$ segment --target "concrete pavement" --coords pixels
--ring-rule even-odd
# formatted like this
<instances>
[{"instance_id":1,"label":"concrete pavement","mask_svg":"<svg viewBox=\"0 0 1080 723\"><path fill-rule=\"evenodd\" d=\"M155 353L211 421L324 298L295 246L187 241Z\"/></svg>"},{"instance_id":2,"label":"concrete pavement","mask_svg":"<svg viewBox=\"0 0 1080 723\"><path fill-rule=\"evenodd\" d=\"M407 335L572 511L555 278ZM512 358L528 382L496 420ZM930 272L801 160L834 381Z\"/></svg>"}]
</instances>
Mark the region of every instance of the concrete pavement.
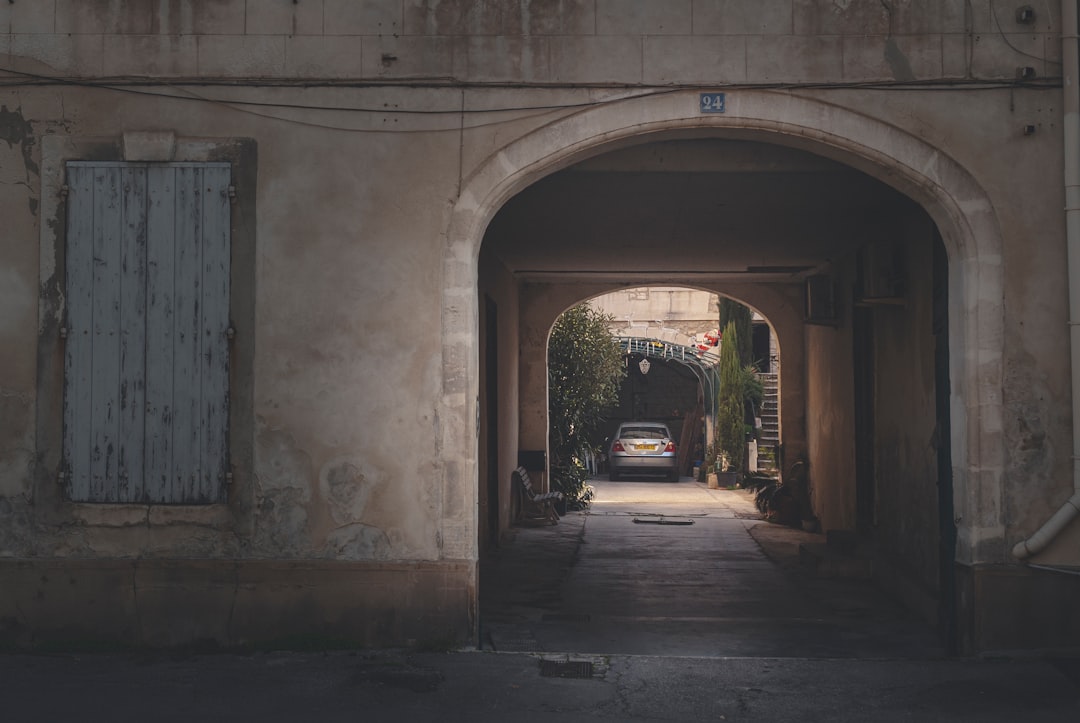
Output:
<instances>
[{"instance_id":1,"label":"concrete pavement","mask_svg":"<svg viewBox=\"0 0 1080 723\"><path fill-rule=\"evenodd\" d=\"M178 657L129 655L0 656L0 718L8 723L82 721L228 722L343 721L451 722L618 721L821 721L890 723L894 721L1080 721L1076 687L1058 667L1042 661L881 660L774 658L687 658L617 655L594 658L594 677L585 680L542 677L539 658L530 655L469 652L415 654L387 651L376 653L285 653Z\"/></svg>"},{"instance_id":2,"label":"concrete pavement","mask_svg":"<svg viewBox=\"0 0 1080 723\"><path fill-rule=\"evenodd\" d=\"M1070 660L964 660L945 657L931 630L863 581L821 581L803 574L793 563L798 541L814 536L761 522L744 492L712 491L686 480L676 485L597 482L598 499L589 514L570 514L554 527L522 527L481 569L483 649L442 652L392 651L270 652L247 655L188 655L177 651L113 654L0 654L0 721L207 721L470 721L647 721L1080 721L1080 664Z\"/></svg>"},{"instance_id":3,"label":"concrete pavement","mask_svg":"<svg viewBox=\"0 0 1080 723\"><path fill-rule=\"evenodd\" d=\"M821 537L764 522L745 490L711 490L686 478L679 483L593 481L597 496L588 513L570 513L556 527L518 528L513 543L481 568L481 617L484 647L500 651L533 651L713 657L839 657L938 658L946 656L934 630L865 580L820 580L797 569L798 542Z\"/></svg>"}]
</instances>

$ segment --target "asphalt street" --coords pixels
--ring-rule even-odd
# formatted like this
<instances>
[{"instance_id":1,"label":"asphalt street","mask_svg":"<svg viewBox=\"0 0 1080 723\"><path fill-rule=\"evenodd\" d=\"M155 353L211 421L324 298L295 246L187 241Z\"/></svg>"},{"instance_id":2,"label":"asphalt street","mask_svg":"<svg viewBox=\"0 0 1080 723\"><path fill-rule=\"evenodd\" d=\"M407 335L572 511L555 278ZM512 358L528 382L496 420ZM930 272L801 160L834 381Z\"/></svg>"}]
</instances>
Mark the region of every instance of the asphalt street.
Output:
<instances>
[{"instance_id":1,"label":"asphalt street","mask_svg":"<svg viewBox=\"0 0 1080 723\"><path fill-rule=\"evenodd\" d=\"M330 721L771 721L1080 721L1080 660L1039 658L961 659L948 657L937 643L934 631L864 580L819 580L796 565L798 543L814 536L760 521L745 492L711 490L685 479L678 484L641 482L596 483L597 499L589 512L568 514L557 526L521 526L481 567L481 630L477 646L451 651L370 650L203 655L177 651L110 653L0 654L0 721Z\"/></svg>"}]
</instances>

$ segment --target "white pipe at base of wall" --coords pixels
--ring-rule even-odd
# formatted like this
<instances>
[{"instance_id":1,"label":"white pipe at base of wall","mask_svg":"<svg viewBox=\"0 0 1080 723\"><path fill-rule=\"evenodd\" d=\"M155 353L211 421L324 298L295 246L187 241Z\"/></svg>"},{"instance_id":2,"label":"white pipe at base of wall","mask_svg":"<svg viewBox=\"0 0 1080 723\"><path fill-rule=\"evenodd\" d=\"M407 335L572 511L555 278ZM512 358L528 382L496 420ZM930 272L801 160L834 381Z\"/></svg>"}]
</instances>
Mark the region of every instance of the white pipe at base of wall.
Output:
<instances>
[{"instance_id":1,"label":"white pipe at base of wall","mask_svg":"<svg viewBox=\"0 0 1080 723\"><path fill-rule=\"evenodd\" d=\"M1078 35L1078 0L1062 0L1062 54L1064 169L1065 211L1069 295L1069 318L1072 396L1073 453L1072 457L1074 493L1057 512L1029 538L1016 544L1012 550L1013 557L1023 560L1041 551L1080 514L1080 92L1077 85L1077 74L1080 69L1080 39Z\"/></svg>"},{"instance_id":2,"label":"white pipe at base of wall","mask_svg":"<svg viewBox=\"0 0 1080 723\"><path fill-rule=\"evenodd\" d=\"M1077 492L1067 500L1065 504L1037 531L1029 538L1016 544L1013 548L1012 555L1018 559L1025 559L1034 555L1044 549L1080 512L1080 492Z\"/></svg>"}]
</instances>

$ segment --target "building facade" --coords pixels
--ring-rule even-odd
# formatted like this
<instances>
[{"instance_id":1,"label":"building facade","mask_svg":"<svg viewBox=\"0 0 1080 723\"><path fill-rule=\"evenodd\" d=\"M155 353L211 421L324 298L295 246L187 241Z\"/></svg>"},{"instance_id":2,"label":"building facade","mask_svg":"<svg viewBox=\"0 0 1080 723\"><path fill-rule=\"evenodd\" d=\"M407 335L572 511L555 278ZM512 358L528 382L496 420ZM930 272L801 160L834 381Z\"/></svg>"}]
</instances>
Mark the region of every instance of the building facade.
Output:
<instances>
[{"instance_id":1,"label":"building facade","mask_svg":"<svg viewBox=\"0 0 1080 723\"><path fill-rule=\"evenodd\" d=\"M578 302L620 288L665 284L737 297L771 322L781 351L782 462L808 461L815 514L826 529L852 529L873 540L878 577L966 652L1073 647L1080 641L1080 587L1060 570L1080 564L1071 297L1080 298L1073 210L1078 204L1075 0L1013 7L989 0L670 0L163 0L17 0L0 5L0 584L0 640L17 645L98 640L140 645L339 639L377 645L472 640L477 630L478 558L511 522L510 474L521 452L546 448L546 339L555 317Z\"/></svg>"}]
</instances>

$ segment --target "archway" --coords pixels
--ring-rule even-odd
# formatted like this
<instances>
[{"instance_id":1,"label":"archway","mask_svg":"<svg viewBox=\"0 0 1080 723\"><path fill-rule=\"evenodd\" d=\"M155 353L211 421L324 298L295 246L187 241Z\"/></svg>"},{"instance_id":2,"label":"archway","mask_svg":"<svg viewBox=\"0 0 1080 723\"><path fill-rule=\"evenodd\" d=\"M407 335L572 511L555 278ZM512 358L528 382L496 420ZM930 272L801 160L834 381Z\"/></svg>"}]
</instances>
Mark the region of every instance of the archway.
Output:
<instances>
[{"instance_id":1,"label":"archway","mask_svg":"<svg viewBox=\"0 0 1080 723\"><path fill-rule=\"evenodd\" d=\"M754 90L729 99L727 115L699 116L696 93L681 93L623 101L569 115L507 146L466 179L452 218L445 255L443 338L444 379L443 448L476 449L471 400L476 399L476 283L480 245L493 216L518 192L555 172L596 155L631 146L677 138L715 137L759 141L789 148L808 150L874 177L918 203L939 230L948 259L949 378L953 419L950 432L958 533L956 560L969 563L991 558L1001 546L1000 491L1002 462L1000 445L992 444L1000 427L1001 404L990 383L1000 369L1002 314L999 234L988 198L962 168L926 143L871 118L813 100ZM457 499L476 499L476 456L444 466L444 494ZM530 374L532 331L522 328L519 342L521 385ZM528 437L535 412L522 403L517 439ZM547 293L540 279L528 279L522 298ZM780 307L800 306L802 294L778 293ZM580 279L577 294L586 287L609 288L612 280ZM476 525L468 510L462 510L460 533ZM726 289L740 286L737 280L724 280ZM670 280L685 283L686 275L674 274Z\"/></svg>"}]
</instances>

